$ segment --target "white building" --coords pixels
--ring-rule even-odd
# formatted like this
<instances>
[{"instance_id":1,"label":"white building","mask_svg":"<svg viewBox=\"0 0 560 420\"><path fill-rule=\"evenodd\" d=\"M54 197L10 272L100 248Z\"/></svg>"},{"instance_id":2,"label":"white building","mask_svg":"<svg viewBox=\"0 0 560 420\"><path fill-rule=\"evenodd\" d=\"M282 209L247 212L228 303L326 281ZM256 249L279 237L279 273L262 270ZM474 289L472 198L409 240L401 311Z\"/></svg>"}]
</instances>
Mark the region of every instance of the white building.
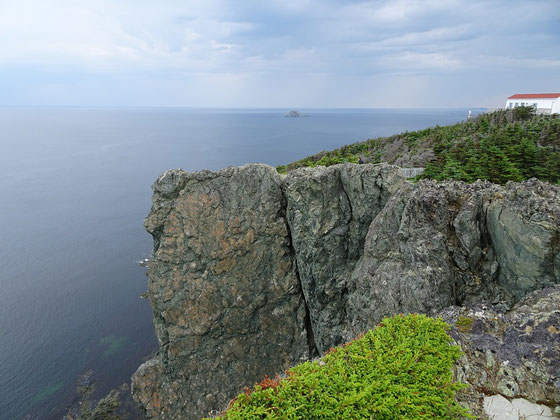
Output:
<instances>
[{"instance_id":1,"label":"white building","mask_svg":"<svg viewBox=\"0 0 560 420\"><path fill-rule=\"evenodd\" d=\"M541 93L537 94L515 94L506 99L506 108L512 109L521 106L531 106L535 108L538 114L545 114L560 113L560 93Z\"/></svg>"}]
</instances>

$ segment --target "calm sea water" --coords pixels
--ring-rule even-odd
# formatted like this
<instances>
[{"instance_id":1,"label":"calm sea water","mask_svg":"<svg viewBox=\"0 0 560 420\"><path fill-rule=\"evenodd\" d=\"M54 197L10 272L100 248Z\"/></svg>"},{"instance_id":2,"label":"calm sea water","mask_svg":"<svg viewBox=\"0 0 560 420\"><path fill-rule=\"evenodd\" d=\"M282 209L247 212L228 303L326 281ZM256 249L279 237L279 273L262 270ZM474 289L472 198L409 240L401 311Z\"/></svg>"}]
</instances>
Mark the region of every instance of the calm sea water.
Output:
<instances>
[{"instance_id":1,"label":"calm sea water","mask_svg":"<svg viewBox=\"0 0 560 420\"><path fill-rule=\"evenodd\" d=\"M199 110L175 108L0 108L0 375L0 419L12 420L22 418L61 419L68 407L77 401L76 386L80 375L92 368L98 395L127 382L137 366L157 347L148 300L138 298L147 288L146 275L136 262L150 254L152 238L144 231L142 223L151 205L151 185L158 175L167 169L180 167L187 170L216 169L255 161L276 165L293 161L314 153L364 139L432 126L453 123L465 119L468 110L304 110L309 118L283 118L284 110Z\"/></svg>"}]
</instances>

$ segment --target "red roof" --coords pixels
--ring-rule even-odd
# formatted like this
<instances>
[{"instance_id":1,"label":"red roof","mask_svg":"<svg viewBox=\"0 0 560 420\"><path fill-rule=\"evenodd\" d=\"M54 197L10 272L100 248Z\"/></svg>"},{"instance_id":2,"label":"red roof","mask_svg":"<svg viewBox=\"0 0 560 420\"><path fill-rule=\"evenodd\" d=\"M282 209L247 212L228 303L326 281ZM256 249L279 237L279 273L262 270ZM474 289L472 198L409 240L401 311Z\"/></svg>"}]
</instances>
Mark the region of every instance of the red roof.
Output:
<instances>
[{"instance_id":1,"label":"red roof","mask_svg":"<svg viewBox=\"0 0 560 420\"><path fill-rule=\"evenodd\" d=\"M540 93L536 94L515 94L507 98L508 99L553 99L558 98L560 97L560 93Z\"/></svg>"}]
</instances>

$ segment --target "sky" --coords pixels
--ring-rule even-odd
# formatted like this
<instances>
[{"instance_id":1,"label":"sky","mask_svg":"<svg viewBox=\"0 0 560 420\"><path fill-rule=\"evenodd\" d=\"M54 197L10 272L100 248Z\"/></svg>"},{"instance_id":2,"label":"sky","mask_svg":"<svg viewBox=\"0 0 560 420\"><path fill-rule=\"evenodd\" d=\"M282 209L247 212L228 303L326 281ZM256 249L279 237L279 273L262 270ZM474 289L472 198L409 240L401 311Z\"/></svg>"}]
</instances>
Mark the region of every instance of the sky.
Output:
<instances>
[{"instance_id":1,"label":"sky","mask_svg":"<svg viewBox=\"0 0 560 420\"><path fill-rule=\"evenodd\" d=\"M560 92L560 0L474 0L470 1L440 0L347 1L323 0L0 0L0 106L62 105L67 106L140 106L336 108L404 108L503 107L506 97L515 93Z\"/></svg>"}]
</instances>

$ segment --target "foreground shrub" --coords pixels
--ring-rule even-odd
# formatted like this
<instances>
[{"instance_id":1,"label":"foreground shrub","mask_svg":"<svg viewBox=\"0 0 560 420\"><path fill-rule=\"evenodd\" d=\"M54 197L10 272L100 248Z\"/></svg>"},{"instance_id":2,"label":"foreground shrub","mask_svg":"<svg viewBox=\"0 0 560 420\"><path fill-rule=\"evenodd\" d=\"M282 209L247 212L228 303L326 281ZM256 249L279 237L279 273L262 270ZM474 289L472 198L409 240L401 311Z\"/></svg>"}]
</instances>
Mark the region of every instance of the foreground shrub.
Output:
<instances>
[{"instance_id":1,"label":"foreground shrub","mask_svg":"<svg viewBox=\"0 0 560 420\"><path fill-rule=\"evenodd\" d=\"M373 330L351 342L330 350L320 361L307 362L288 370L284 379L267 379L233 400L223 417L227 419L437 419L457 419L470 416L454 399L455 392L466 385L452 381L452 366L461 354L459 347L450 343L450 337L446 334L449 326L440 319L434 319L421 315L399 315L392 318L386 318Z\"/></svg>"}]
</instances>

